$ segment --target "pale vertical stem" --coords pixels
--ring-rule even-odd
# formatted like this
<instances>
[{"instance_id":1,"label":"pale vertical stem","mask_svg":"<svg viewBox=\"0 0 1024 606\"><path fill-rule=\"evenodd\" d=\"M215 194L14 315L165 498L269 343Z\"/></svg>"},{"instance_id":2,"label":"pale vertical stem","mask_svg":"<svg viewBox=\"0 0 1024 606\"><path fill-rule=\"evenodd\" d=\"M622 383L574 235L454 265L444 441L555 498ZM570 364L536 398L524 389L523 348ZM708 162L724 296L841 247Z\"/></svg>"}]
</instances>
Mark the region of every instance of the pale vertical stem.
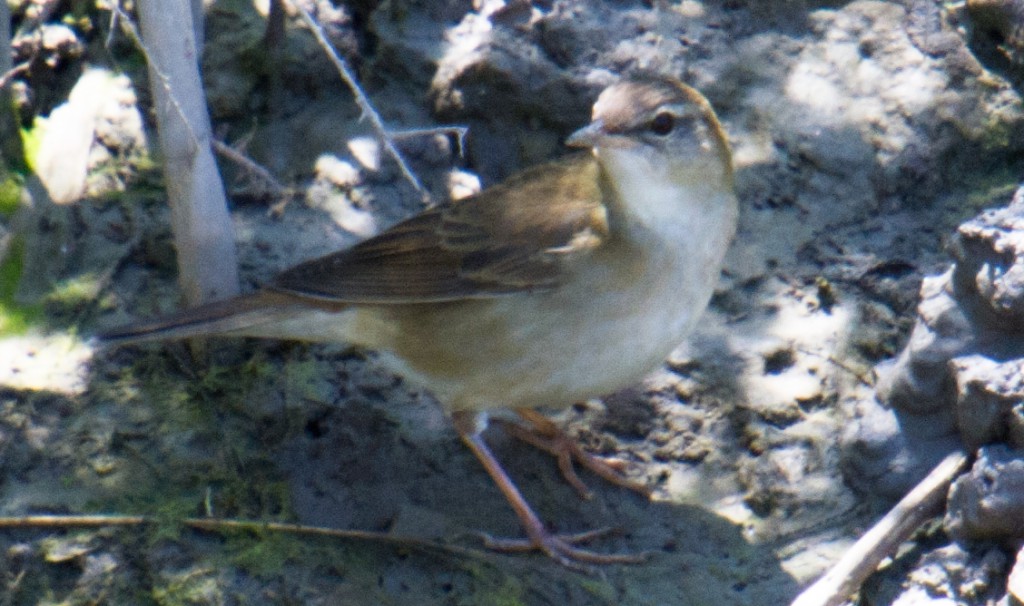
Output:
<instances>
[{"instance_id":1,"label":"pale vertical stem","mask_svg":"<svg viewBox=\"0 0 1024 606\"><path fill-rule=\"evenodd\" d=\"M187 304L191 305L236 294L238 286L234 239L223 186L211 148L211 128L198 65L199 60L190 0L139 0L137 5L143 42L149 63L149 73L161 149L163 154L165 180L171 207L172 226L177 252L179 279Z\"/></svg>"}]
</instances>

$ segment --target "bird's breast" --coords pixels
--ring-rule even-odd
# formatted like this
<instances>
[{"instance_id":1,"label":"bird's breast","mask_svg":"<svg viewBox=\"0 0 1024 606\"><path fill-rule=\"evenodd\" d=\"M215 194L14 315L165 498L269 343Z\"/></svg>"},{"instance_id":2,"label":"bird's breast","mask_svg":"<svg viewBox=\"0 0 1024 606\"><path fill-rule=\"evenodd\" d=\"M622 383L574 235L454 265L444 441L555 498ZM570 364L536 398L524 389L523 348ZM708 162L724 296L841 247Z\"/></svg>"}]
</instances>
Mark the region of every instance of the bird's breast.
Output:
<instances>
[{"instance_id":1,"label":"bird's breast","mask_svg":"<svg viewBox=\"0 0 1024 606\"><path fill-rule=\"evenodd\" d=\"M691 225L637 233L611 240L608 245L578 261L561 287L542 293L522 293L494 299L414 306L366 308L362 311L366 344L383 350L383 358L398 372L431 389L450 410L475 410L502 407L564 406L626 387L657 366L688 335L705 308L718 278L720 264L732 232L731 226L720 227L718 233L699 221ZM721 217L709 223L717 227Z\"/></svg>"}]
</instances>

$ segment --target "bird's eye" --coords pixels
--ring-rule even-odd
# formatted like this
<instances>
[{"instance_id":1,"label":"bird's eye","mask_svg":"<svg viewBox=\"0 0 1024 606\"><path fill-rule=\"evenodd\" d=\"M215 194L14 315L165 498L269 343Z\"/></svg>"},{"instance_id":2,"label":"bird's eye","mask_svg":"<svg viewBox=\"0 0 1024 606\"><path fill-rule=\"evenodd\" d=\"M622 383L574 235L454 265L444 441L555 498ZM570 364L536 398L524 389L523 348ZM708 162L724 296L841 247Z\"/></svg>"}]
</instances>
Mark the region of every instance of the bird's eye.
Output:
<instances>
[{"instance_id":1,"label":"bird's eye","mask_svg":"<svg viewBox=\"0 0 1024 606\"><path fill-rule=\"evenodd\" d=\"M665 136L672 132L675 124L674 118L671 113L661 112L656 115L651 121L648 128L655 134L661 136Z\"/></svg>"}]
</instances>

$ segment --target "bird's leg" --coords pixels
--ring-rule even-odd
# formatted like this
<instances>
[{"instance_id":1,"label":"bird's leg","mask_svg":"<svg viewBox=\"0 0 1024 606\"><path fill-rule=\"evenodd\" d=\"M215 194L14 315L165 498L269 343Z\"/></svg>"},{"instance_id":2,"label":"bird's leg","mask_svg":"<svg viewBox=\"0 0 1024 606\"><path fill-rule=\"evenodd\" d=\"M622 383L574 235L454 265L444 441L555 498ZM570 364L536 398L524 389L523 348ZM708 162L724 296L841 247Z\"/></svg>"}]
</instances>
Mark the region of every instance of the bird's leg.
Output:
<instances>
[{"instance_id":1,"label":"bird's leg","mask_svg":"<svg viewBox=\"0 0 1024 606\"><path fill-rule=\"evenodd\" d=\"M621 467L590 454L585 451L552 421L537 411L527 408L520 408L515 411L523 420L530 424L531 428L526 428L513 423L504 423L503 427L513 436L555 456L564 479L585 499L591 498L592 494L575 472L573 461L577 462L597 475L616 485L650 496L652 490L647 486L623 476Z\"/></svg>"},{"instance_id":2,"label":"bird's leg","mask_svg":"<svg viewBox=\"0 0 1024 606\"><path fill-rule=\"evenodd\" d=\"M472 412L455 412L452 417L456 428L462 440L479 460L512 507L525 530L528 538L523 540L494 539L485 535L486 547L499 551L515 551L540 550L559 563L573 569L587 571L586 564L639 563L646 559L646 554L602 554L574 547L579 543L607 534L607 530L594 531L575 535L557 535L549 532L504 470L481 436L483 427L477 414Z\"/></svg>"}]
</instances>

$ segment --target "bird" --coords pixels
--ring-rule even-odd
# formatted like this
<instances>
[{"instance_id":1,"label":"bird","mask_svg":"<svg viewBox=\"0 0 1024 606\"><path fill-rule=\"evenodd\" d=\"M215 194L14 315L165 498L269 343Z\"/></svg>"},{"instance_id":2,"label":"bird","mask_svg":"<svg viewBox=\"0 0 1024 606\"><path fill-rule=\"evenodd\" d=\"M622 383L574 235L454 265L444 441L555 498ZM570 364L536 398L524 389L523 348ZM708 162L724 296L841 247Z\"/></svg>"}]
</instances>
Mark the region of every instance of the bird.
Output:
<instances>
[{"instance_id":1,"label":"bird","mask_svg":"<svg viewBox=\"0 0 1024 606\"><path fill-rule=\"evenodd\" d=\"M485 468L520 520L526 539L487 539L494 549L539 551L568 567L639 561L635 554L600 553L579 546L583 535L560 535L548 529L503 468L482 436L492 412L513 409L527 424L533 442L556 453L568 480L583 491L571 468L573 458L611 480L630 486L617 470L588 455L536 408L562 408L629 387L655 368L691 333L710 301L739 218L730 147L722 125L704 95L670 75L640 74L622 77L605 88L594 103L590 123L571 134L565 144L581 151L522 171L472 197L437 204L356 245L284 270L260 291L100 332L99 341L110 345L219 335L345 343L377 351L382 365L436 395L462 441Z\"/></svg>"}]
</instances>

